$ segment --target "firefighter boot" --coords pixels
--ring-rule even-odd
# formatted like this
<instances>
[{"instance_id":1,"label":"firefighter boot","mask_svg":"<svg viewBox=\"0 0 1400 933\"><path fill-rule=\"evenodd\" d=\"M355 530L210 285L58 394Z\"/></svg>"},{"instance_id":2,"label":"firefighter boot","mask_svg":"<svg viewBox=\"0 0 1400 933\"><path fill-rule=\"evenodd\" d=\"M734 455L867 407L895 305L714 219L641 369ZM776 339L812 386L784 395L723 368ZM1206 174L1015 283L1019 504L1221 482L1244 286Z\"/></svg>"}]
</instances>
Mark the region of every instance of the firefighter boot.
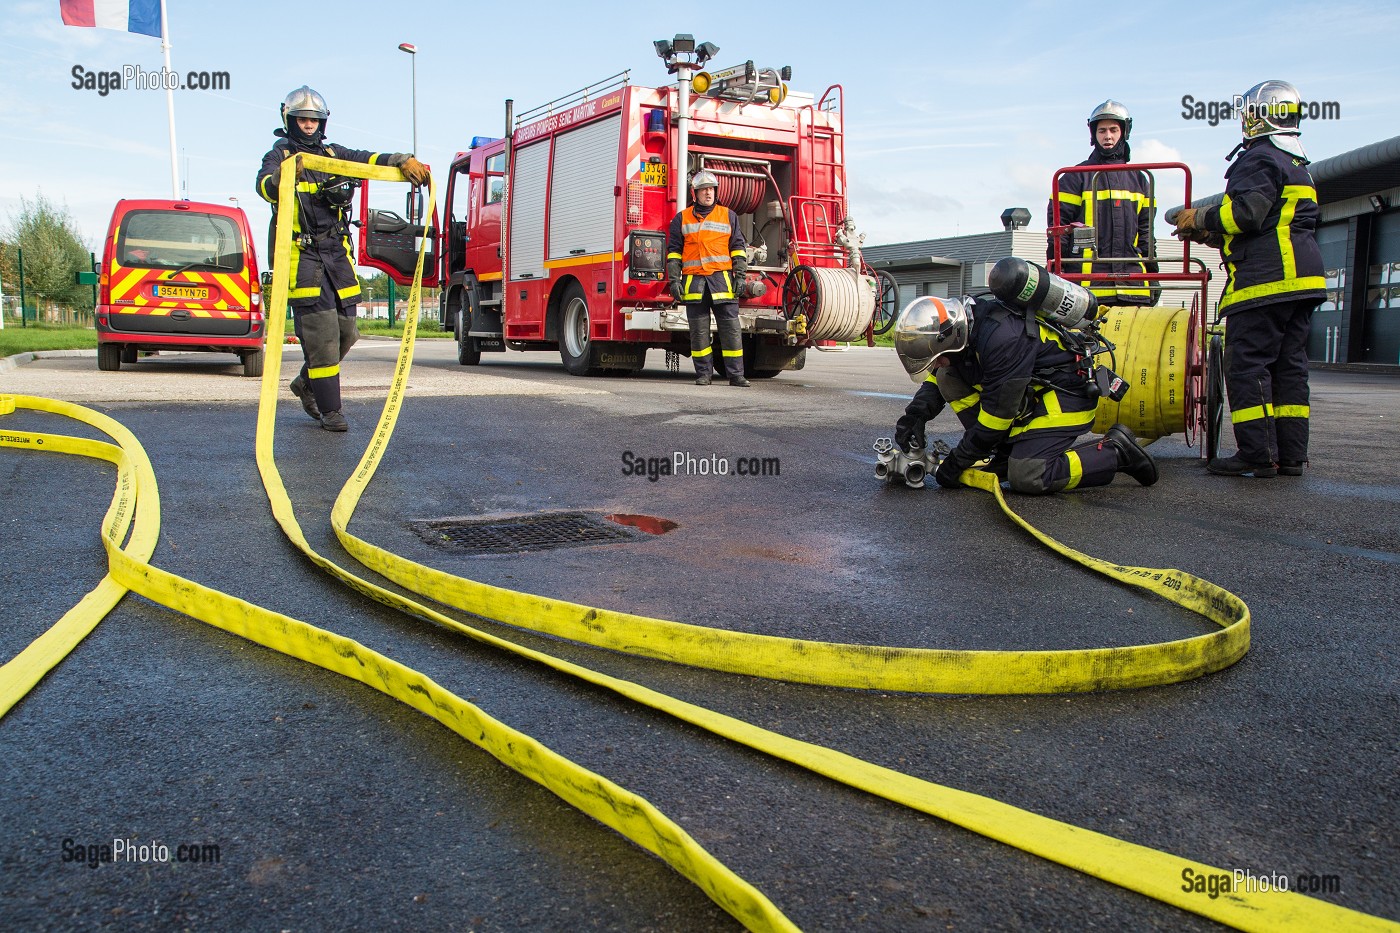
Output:
<instances>
[{"instance_id":1,"label":"firefighter boot","mask_svg":"<svg viewBox=\"0 0 1400 933\"><path fill-rule=\"evenodd\" d=\"M741 325L735 308L734 316L718 317L717 324L723 361L730 386L735 387L749 387L750 383L744 374Z\"/></svg>"},{"instance_id":2,"label":"firefighter boot","mask_svg":"<svg viewBox=\"0 0 1400 933\"><path fill-rule=\"evenodd\" d=\"M1214 475L1233 476L1251 476L1255 478L1271 478L1278 475L1279 470L1273 463L1256 463L1245 460L1238 454L1228 458L1217 458L1210 460L1207 466L1208 472ZM1299 473L1290 475L1301 475L1301 466L1298 466Z\"/></svg>"},{"instance_id":3,"label":"firefighter boot","mask_svg":"<svg viewBox=\"0 0 1400 933\"><path fill-rule=\"evenodd\" d=\"M1116 448L1118 455L1118 463L1117 470L1130 476L1144 486L1152 486L1158 479L1158 470L1154 460L1139 444L1134 434L1124 424L1114 424L1105 432L1103 446Z\"/></svg>"},{"instance_id":4,"label":"firefighter boot","mask_svg":"<svg viewBox=\"0 0 1400 933\"><path fill-rule=\"evenodd\" d=\"M313 393L307 384L305 366L303 371L289 383L289 388L293 395L299 399L306 414L313 419L319 421L321 420L321 413Z\"/></svg>"},{"instance_id":5,"label":"firefighter boot","mask_svg":"<svg viewBox=\"0 0 1400 933\"><path fill-rule=\"evenodd\" d=\"M348 423L342 412L338 410L324 412L321 421L322 428L328 431L340 433L348 431Z\"/></svg>"}]
</instances>

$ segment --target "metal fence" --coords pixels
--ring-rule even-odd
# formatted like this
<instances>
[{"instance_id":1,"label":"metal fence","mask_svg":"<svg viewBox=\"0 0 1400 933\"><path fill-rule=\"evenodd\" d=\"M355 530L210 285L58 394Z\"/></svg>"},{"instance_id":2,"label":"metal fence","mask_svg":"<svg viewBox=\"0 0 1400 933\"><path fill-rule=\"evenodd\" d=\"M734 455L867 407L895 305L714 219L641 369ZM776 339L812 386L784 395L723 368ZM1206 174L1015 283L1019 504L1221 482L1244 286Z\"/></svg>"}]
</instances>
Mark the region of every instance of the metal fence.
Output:
<instances>
[{"instance_id":1,"label":"metal fence","mask_svg":"<svg viewBox=\"0 0 1400 933\"><path fill-rule=\"evenodd\" d=\"M75 309L48 302L31 300L27 302L22 320L19 296L7 294L0 301L0 316L3 320L3 327L19 327L37 323L61 326L93 326L93 312L89 309Z\"/></svg>"}]
</instances>

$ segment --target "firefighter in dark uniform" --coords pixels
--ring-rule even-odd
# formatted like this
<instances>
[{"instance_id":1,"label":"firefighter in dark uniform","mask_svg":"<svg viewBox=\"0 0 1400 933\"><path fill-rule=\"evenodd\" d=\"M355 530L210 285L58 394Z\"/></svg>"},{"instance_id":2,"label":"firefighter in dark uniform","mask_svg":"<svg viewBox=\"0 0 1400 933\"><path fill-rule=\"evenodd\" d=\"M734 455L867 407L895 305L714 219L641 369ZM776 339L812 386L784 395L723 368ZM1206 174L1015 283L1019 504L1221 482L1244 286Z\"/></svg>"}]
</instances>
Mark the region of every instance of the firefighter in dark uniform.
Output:
<instances>
[{"instance_id":1,"label":"firefighter in dark uniform","mask_svg":"<svg viewBox=\"0 0 1400 933\"><path fill-rule=\"evenodd\" d=\"M746 244L733 212L716 202L718 182L714 174L703 169L692 176L693 203L672 219L667 238L667 274L670 294L685 305L689 327L691 354L695 369L697 385L710 385L715 370L710 329L711 312L716 321L725 369L730 386L749 387L744 371L741 328L738 312L738 288L747 270Z\"/></svg>"},{"instance_id":2,"label":"firefighter in dark uniform","mask_svg":"<svg viewBox=\"0 0 1400 933\"><path fill-rule=\"evenodd\" d=\"M1242 112L1243 140L1226 160L1240 153L1226 173L1226 192L1220 206L1181 210L1173 220L1177 237L1221 248L1228 279L1217 309L1226 322L1226 381L1237 450L1233 457L1213 459L1207 466L1211 474L1265 478L1278 475L1301 476L1308 458L1309 400L1307 344L1312 313L1325 297L1324 267L1315 234L1320 214L1315 188L1299 138L1299 93L1291 84L1267 80L1244 94Z\"/></svg>"},{"instance_id":3,"label":"firefighter in dark uniform","mask_svg":"<svg viewBox=\"0 0 1400 933\"><path fill-rule=\"evenodd\" d=\"M1123 258L1151 256L1153 252L1153 204L1147 179L1142 172L1111 168L1129 162L1132 119L1126 107L1115 100L1106 100L1093 110L1088 120L1092 153L1080 166L1104 166L1100 172L1063 174L1057 192L1061 224L1082 223L1096 231L1097 251L1087 248L1074 254L1068 233L1061 238L1061 255L1064 259L1063 274L1068 277L1075 271L1086 273L1141 273L1159 271L1155 261L1092 262L1094 255ZM1103 281L1078 280L1078 284L1090 289L1102 305L1156 305L1157 297L1145 282L1115 284ZM1047 208L1047 226L1054 226L1053 204ZM1053 248L1046 255L1053 259Z\"/></svg>"},{"instance_id":4,"label":"firefighter in dark uniform","mask_svg":"<svg viewBox=\"0 0 1400 933\"><path fill-rule=\"evenodd\" d=\"M346 432L347 423L342 411L338 365L358 338L355 310L361 296L348 229L348 208L355 186L353 180L335 178L323 172L303 169L296 175L296 211L292 220L293 241L290 245L290 304L294 317L294 330L302 346L305 363L289 387L307 413L329 431ZM413 185L427 183L429 171L410 154L383 154L328 145L324 140L329 111L322 96L305 85L288 94L281 108L283 126L273 134L280 137L264 158L255 183L258 194L273 205L272 228L269 237L269 262L273 254L281 164L289 155L304 153L369 164L398 167Z\"/></svg>"},{"instance_id":5,"label":"firefighter in dark uniform","mask_svg":"<svg viewBox=\"0 0 1400 933\"><path fill-rule=\"evenodd\" d=\"M1092 388L1091 366L1070 335L1027 316L1027 311L993 297L942 299L919 298L901 314L896 333L896 350L911 376L925 379L896 425L895 440L906 453L926 446L925 425L946 407L951 407L965 429L962 439L938 467L934 479L945 488L961 487L960 474L985 459L991 459L985 468L1008 480L1013 490L1033 496L1109 484L1117 472L1126 473L1147 487L1159 478L1155 463L1126 426L1115 423L1101 440L1074 445L1094 421L1099 394Z\"/></svg>"}]
</instances>

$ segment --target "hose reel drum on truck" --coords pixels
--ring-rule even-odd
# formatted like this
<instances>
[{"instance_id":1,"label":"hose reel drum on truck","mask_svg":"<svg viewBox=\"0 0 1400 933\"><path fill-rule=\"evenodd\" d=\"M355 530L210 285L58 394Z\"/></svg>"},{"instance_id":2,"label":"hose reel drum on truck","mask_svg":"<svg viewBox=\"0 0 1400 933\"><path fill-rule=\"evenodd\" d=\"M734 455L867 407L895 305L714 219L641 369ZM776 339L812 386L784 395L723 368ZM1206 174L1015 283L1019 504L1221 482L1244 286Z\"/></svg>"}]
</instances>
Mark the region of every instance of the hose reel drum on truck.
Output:
<instances>
[{"instance_id":1,"label":"hose reel drum on truck","mask_svg":"<svg viewBox=\"0 0 1400 933\"><path fill-rule=\"evenodd\" d=\"M686 311L668 295L665 279L665 232L677 210L676 188L702 167L720 177L719 202L733 210L749 245L749 279L768 287L748 289L739 302L747 374L766 378L803 365L806 348L821 340L852 340L867 333L882 282L859 267L858 254L837 242L848 222L840 86L831 86L820 100L799 92L756 94L752 83L781 83L778 71L742 67L725 80L697 81L695 95L683 94L681 84L656 88L630 84L626 71L515 117L507 101L507 138L476 137L449 167L442 224L362 208L359 261L407 282L415 237L441 231L434 271L423 282L441 289L440 320L458 337L460 363L475 366L486 352L557 349L567 370L580 375L639 370L650 348L690 355Z\"/></svg>"}]
</instances>

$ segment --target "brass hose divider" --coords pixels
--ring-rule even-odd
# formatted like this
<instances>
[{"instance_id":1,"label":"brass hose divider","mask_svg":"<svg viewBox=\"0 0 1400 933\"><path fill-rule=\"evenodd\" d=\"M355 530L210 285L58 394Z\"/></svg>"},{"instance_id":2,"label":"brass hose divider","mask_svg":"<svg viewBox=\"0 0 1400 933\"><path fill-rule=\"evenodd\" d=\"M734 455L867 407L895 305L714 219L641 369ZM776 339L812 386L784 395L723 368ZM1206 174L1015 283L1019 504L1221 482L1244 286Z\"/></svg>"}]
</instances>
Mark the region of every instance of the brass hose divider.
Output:
<instances>
[{"instance_id":1,"label":"brass hose divider","mask_svg":"<svg viewBox=\"0 0 1400 933\"><path fill-rule=\"evenodd\" d=\"M1047 818L982 796L938 785L814 744L800 741L501 639L354 576L313 551L300 531L272 456L272 433L287 289L285 271L274 282L269 349L275 361L263 383L258 422L258 462L274 513L291 540L320 566L371 598L613 691L739 743L1110 882L1241 929L1313 929L1345 925L1353 929L1400 930L1400 924L1291 892L1228 892L1213 900L1183 892L1177 880L1187 866L1201 874L1222 874L1226 871ZM117 549L104 535L114 577L145 596L275 649L361 681L430 715L577 807L663 858L750 929L794 929L771 903L647 803L506 727L416 672L347 639L159 571ZM993 493L1004 511L1041 541L1102 574L1158 592L1180 605L1208 608L1207 618L1232 618L1219 633L1239 653L1230 658L1215 640L1190 646L1194 639L1146 648L1171 649L1151 654L1158 671L1173 670L1191 678L1233 662L1248 646L1248 609L1231 593L1188 574L1109 564L1055 543L1010 512L993 477L969 471L963 480ZM331 520L340 539L375 561L415 579L426 569L359 540L345 530L359 496L374 471L392 433L407 376L419 306L422 257L421 251L399 361L379 424L361 462L336 501ZM1070 689L1141 685L1118 671L1131 649L1101 649L1108 652L1080 671L1094 681ZM307 167L398 181L398 172L308 156ZM583 608L460 580L485 591L487 606L521 596L530 608ZM1038 658L1050 678L1066 678L1054 657L1068 652L1024 652ZM926 659L958 663L960 655L1009 655L1017 652L926 652ZM616 622L641 618L613 613ZM140 445L116 424L137 452ZM288 213L279 210L279 223L288 224Z\"/></svg>"}]
</instances>

